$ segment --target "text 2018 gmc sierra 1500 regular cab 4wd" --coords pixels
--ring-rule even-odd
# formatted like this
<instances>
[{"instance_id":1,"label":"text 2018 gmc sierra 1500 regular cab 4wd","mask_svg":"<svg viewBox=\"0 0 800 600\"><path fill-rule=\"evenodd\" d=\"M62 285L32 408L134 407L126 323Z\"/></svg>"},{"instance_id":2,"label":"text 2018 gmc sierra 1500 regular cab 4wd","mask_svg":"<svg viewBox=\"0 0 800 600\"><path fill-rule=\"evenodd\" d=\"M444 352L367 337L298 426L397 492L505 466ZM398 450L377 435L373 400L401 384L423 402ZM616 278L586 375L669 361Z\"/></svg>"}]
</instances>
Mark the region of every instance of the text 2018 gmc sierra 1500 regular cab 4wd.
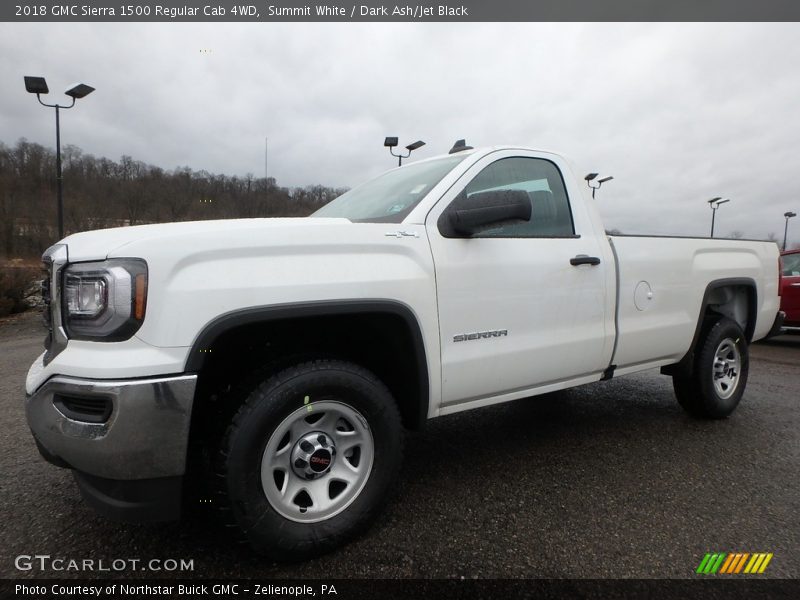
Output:
<instances>
[{"instance_id":1,"label":"text 2018 gmc sierra 1500 regular cab 4wd","mask_svg":"<svg viewBox=\"0 0 800 600\"><path fill-rule=\"evenodd\" d=\"M317 555L353 537L375 517L400 467L404 428L416 428L433 417L567 388L656 367L672 377L678 402L694 417L721 418L730 415L742 398L748 374L748 345L780 327L778 249L774 243L712 239L608 236L584 184L564 158L553 153L510 147L465 150L399 167L342 195L308 218L189 222L94 231L69 236L45 252L48 337L45 350L27 376L27 418L44 458L73 470L85 500L103 513L135 521L178 518L184 479L195 474L214 488L213 500L256 549L279 560Z\"/></svg>"}]
</instances>

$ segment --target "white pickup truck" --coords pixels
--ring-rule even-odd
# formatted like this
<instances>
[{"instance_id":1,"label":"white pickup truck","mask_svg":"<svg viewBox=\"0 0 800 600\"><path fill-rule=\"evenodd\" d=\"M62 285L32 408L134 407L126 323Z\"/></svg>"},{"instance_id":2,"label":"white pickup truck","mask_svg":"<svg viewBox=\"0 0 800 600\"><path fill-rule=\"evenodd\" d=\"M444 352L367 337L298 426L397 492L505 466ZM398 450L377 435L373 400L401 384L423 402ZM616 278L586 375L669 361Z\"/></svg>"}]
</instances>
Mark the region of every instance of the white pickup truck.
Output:
<instances>
[{"instance_id":1,"label":"white pickup truck","mask_svg":"<svg viewBox=\"0 0 800 600\"><path fill-rule=\"evenodd\" d=\"M585 184L558 154L513 147L465 150L395 168L339 197L308 218L187 222L93 231L70 236L44 253L47 348L27 374L27 418L43 457L73 471L85 500L106 515L140 521L178 518L187 473L212 483L214 501L257 550L277 559L299 559L325 552L358 534L376 516L401 464L404 428L418 428L429 418L541 394L657 367L672 377L678 402L694 417L721 418L732 414L743 395L748 373L748 344L779 329L779 251L773 242L607 235Z\"/></svg>"}]
</instances>

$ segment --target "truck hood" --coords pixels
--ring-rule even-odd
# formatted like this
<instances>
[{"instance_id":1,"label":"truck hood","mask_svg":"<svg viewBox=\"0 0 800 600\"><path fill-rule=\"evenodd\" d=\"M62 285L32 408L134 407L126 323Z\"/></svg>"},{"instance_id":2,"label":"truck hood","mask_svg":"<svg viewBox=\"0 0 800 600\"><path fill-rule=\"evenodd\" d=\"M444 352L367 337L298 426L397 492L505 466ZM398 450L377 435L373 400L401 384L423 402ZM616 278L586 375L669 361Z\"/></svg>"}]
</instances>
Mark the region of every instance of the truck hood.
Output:
<instances>
[{"instance_id":1,"label":"truck hood","mask_svg":"<svg viewBox=\"0 0 800 600\"><path fill-rule=\"evenodd\" d=\"M190 250L198 250L207 245L212 248L225 244L236 245L236 241L249 240L268 245L280 231L280 238L290 237L299 241L306 240L318 227L352 225L349 220L340 218L306 218L263 218L199 221L133 226L90 231L70 235L61 242L68 245L69 262L103 260L112 256L138 257L149 246L172 242Z\"/></svg>"},{"instance_id":2,"label":"truck hood","mask_svg":"<svg viewBox=\"0 0 800 600\"><path fill-rule=\"evenodd\" d=\"M65 239L69 263L117 258L141 258L148 264L147 315L136 337L147 344L162 348L189 347L203 328L222 315L245 309L336 300L341 301L386 298L410 306L421 297L433 299L433 266L424 226L416 224L356 223L340 218L284 218L207 221L144 226L80 233Z\"/></svg>"}]
</instances>

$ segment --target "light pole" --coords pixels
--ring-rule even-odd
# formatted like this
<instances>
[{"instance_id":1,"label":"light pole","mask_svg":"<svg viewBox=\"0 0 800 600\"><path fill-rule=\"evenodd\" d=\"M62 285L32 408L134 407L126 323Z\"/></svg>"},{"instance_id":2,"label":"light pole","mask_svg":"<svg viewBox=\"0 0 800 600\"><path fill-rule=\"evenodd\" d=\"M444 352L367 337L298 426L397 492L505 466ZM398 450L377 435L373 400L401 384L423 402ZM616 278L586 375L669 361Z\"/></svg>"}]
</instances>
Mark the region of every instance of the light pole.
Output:
<instances>
[{"instance_id":1,"label":"light pole","mask_svg":"<svg viewBox=\"0 0 800 600\"><path fill-rule=\"evenodd\" d=\"M595 192L601 187L603 183L614 179L614 176L608 176L595 181L596 185L591 185L598 175L598 173L589 173L583 178L587 181L587 185L592 189L592 198L595 199Z\"/></svg>"},{"instance_id":2,"label":"light pole","mask_svg":"<svg viewBox=\"0 0 800 600\"><path fill-rule=\"evenodd\" d=\"M398 166L402 166L402 159L410 156L411 152L425 145L424 141L419 140L405 147L408 152L406 155L398 154L393 153L392 149L398 145L398 137L386 137L383 146L388 147L391 155L398 158Z\"/></svg>"},{"instance_id":3,"label":"light pole","mask_svg":"<svg viewBox=\"0 0 800 600\"><path fill-rule=\"evenodd\" d=\"M730 199L723 199L720 197L716 197L707 201L709 205L712 210L712 220L710 237L713 238L714 236L715 220L715 214L720 205L730 201Z\"/></svg>"},{"instance_id":4,"label":"light pole","mask_svg":"<svg viewBox=\"0 0 800 600\"><path fill-rule=\"evenodd\" d=\"M784 252L787 248L788 222L790 218L797 216L795 212L788 212L784 213L785 221L785 229L783 245Z\"/></svg>"},{"instance_id":5,"label":"light pole","mask_svg":"<svg viewBox=\"0 0 800 600\"><path fill-rule=\"evenodd\" d=\"M84 97L94 91L94 88L85 84L77 84L73 86L64 93L73 99L71 104L63 106L58 104L47 104L41 101L40 95L50 93L44 77L37 77L25 76L24 78L26 89L29 93L35 94L39 103L48 108L55 108L56 120L56 136L57 154L56 158L57 186L58 224L59 239L63 238L64 234L63 217L63 194L62 183L63 181L61 159L60 132L60 109L67 109L72 108L75 104L76 100Z\"/></svg>"}]
</instances>

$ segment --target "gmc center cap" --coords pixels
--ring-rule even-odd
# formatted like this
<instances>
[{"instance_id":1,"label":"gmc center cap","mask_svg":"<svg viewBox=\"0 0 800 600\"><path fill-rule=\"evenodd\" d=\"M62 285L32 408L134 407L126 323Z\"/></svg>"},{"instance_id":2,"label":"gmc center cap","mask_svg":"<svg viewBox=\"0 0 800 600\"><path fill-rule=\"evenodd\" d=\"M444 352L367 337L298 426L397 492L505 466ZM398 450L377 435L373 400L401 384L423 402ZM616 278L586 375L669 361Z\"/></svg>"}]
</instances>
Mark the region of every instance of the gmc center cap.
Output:
<instances>
[{"instance_id":1,"label":"gmc center cap","mask_svg":"<svg viewBox=\"0 0 800 600\"><path fill-rule=\"evenodd\" d=\"M336 449L332 439L326 433L316 431L308 433L299 439L292 450L291 459L293 469L298 476L305 479L314 479L328 472L332 465L336 453Z\"/></svg>"}]
</instances>

